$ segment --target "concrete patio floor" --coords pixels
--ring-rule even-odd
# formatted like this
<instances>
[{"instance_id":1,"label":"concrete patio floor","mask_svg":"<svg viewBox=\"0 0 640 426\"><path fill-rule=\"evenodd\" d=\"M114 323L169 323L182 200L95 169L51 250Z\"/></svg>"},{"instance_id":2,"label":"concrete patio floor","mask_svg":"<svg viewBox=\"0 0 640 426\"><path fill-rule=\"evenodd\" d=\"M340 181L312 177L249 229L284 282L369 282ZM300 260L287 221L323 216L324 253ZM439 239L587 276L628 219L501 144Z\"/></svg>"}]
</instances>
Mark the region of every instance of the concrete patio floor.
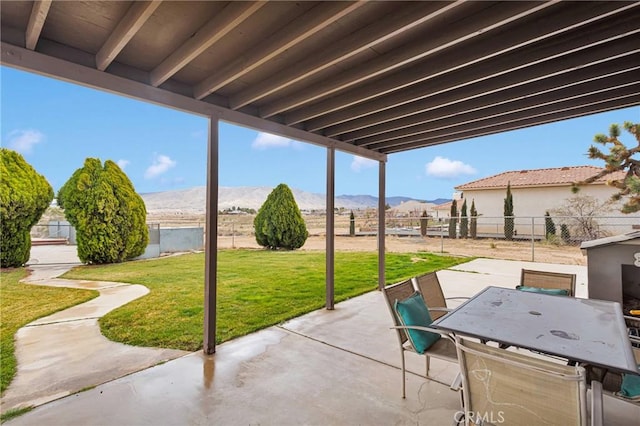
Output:
<instances>
[{"instance_id":1,"label":"concrete patio floor","mask_svg":"<svg viewBox=\"0 0 640 426\"><path fill-rule=\"evenodd\" d=\"M375 291L338 304L333 311L319 310L287 322L220 345L213 357L197 352L117 379L88 390L50 402L8 422L8 425L125 425L152 424L172 425L211 424L231 425L242 424L291 425L386 425L391 424L450 425L460 407L459 394L448 388L457 371L457 365L432 359L431 371L434 381L420 376L424 369L424 358L408 353L408 369L415 373L407 375L407 399L401 399L400 359L395 333L389 329L390 317L380 292ZM479 259L438 273L446 296L471 295L489 285L512 287L517 284L521 267L577 273L578 295L586 291L586 268L582 266L542 264ZM640 407L605 398L606 425L626 425L640 422Z\"/></svg>"}]
</instances>

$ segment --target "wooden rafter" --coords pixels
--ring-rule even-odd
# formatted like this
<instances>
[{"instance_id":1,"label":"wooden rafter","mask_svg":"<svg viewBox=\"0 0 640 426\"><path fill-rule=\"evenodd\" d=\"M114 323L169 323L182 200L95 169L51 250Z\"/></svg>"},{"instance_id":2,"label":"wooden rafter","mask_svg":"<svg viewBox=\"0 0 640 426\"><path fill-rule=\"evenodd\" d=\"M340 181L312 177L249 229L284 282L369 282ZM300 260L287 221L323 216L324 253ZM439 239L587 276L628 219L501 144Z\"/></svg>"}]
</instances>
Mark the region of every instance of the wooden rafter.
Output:
<instances>
[{"instance_id":1,"label":"wooden rafter","mask_svg":"<svg viewBox=\"0 0 640 426\"><path fill-rule=\"evenodd\" d=\"M237 59L217 73L197 84L194 89L194 98L200 99L262 65L288 49L317 33L365 4L365 2L344 3L328 2L314 7L290 25L283 28L271 37L257 45L248 52L240 55Z\"/></svg>"},{"instance_id":2,"label":"wooden rafter","mask_svg":"<svg viewBox=\"0 0 640 426\"><path fill-rule=\"evenodd\" d=\"M558 13L536 26L521 30L509 38L482 39L468 45L468 54L461 55L444 52L425 70L425 65L421 62L410 68L404 69L400 75L393 74L342 94L339 99L340 105L336 104L337 97L320 101L304 109L287 115L287 122L295 122L303 118L307 119L305 125L308 130L315 131L333 126L346 129L360 117L396 108L435 94L440 91L457 89L449 84L449 80L466 81L468 85L475 81L484 80L522 68L538 64L547 59L551 59L585 43L584 37L574 37L561 44L551 43L524 57L519 53L522 49L535 43L540 46L547 39L578 29L586 24L598 26L598 21L616 14L623 16L632 5L613 3L598 4L597 17L593 16L595 10L583 11L574 11L568 14ZM623 28L608 28L605 24L602 28L602 38L609 32L613 38L622 33ZM548 67L533 72L549 74ZM627 28L635 26L630 20L626 22ZM404 88L412 88L402 94L398 93ZM457 76L449 78L448 73ZM492 65L484 65L490 61Z\"/></svg>"},{"instance_id":3,"label":"wooden rafter","mask_svg":"<svg viewBox=\"0 0 640 426\"><path fill-rule=\"evenodd\" d=\"M25 39L25 45L27 49L34 50L36 46L46 19L48 13L52 2L52 0L39 0L34 2L27 27Z\"/></svg>"},{"instance_id":4,"label":"wooden rafter","mask_svg":"<svg viewBox=\"0 0 640 426\"><path fill-rule=\"evenodd\" d=\"M337 92L419 61L446 49L464 42L480 35L492 29L539 11L553 4L553 2L539 4L521 3L514 3L504 6L505 10L499 12L488 9L485 13L489 14L504 13L504 19L487 25L483 19L478 19L478 27L464 26L455 32L451 31L443 34L437 39L420 39L408 45L403 46L403 50L395 50L374 59L358 67L347 70L332 79L316 85L310 90L305 91L305 96L296 95L283 98L261 107L260 112L261 116L267 118L279 113L296 108ZM295 124L308 118L291 114L287 118L287 124ZM438 16L453 9L461 3L450 3L448 7L443 8L438 11ZM513 13L511 8L518 9L517 13Z\"/></svg>"},{"instance_id":5,"label":"wooden rafter","mask_svg":"<svg viewBox=\"0 0 640 426\"><path fill-rule=\"evenodd\" d=\"M267 2L257 1L259 2L231 2L223 10L223 11L210 20L179 48L170 55L151 72L150 77L150 84L155 87L159 86L207 49L223 37L266 4Z\"/></svg>"},{"instance_id":6,"label":"wooden rafter","mask_svg":"<svg viewBox=\"0 0 640 426\"><path fill-rule=\"evenodd\" d=\"M96 68L102 71L106 69L120 52L139 30L153 13L161 4L162 0L154 0L152 1L140 1L134 2L102 47L96 55Z\"/></svg>"},{"instance_id":7,"label":"wooden rafter","mask_svg":"<svg viewBox=\"0 0 640 426\"><path fill-rule=\"evenodd\" d=\"M425 3L415 2L406 6L408 13L393 15L383 21L379 21L357 31L330 50L314 55L290 68L260 83L239 92L230 97L229 106L233 109L239 109L250 103L277 92L350 58L381 43L415 28L427 22L435 16L437 11L444 6L438 3Z\"/></svg>"}]
</instances>

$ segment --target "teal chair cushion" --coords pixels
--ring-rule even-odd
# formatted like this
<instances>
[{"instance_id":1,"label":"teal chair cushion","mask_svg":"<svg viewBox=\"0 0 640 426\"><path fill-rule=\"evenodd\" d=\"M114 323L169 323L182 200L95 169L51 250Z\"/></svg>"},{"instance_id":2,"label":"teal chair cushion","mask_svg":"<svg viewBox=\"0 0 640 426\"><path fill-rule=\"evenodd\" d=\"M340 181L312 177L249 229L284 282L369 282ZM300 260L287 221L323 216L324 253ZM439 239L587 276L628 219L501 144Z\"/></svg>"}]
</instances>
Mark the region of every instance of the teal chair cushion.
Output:
<instances>
[{"instance_id":1,"label":"teal chair cushion","mask_svg":"<svg viewBox=\"0 0 640 426\"><path fill-rule=\"evenodd\" d=\"M432 321L429 311L420 293L416 292L405 300L396 300L394 306L397 315L402 325L407 326L420 326L427 327L431 325ZM408 336L413 346L418 353L422 354L442 336L439 334L421 330L411 329L407 329Z\"/></svg>"},{"instance_id":2,"label":"teal chair cushion","mask_svg":"<svg viewBox=\"0 0 640 426\"><path fill-rule=\"evenodd\" d=\"M623 377L620 392L619 390L619 395L626 398L635 399L640 399L640 375L626 374L623 374ZM638 370L640 374L640 364Z\"/></svg>"},{"instance_id":3,"label":"teal chair cushion","mask_svg":"<svg viewBox=\"0 0 640 426\"><path fill-rule=\"evenodd\" d=\"M552 295L558 295L567 296L569 295L569 291L565 289L560 289L542 288L526 286L519 285L515 288L521 291L538 293Z\"/></svg>"}]
</instances>

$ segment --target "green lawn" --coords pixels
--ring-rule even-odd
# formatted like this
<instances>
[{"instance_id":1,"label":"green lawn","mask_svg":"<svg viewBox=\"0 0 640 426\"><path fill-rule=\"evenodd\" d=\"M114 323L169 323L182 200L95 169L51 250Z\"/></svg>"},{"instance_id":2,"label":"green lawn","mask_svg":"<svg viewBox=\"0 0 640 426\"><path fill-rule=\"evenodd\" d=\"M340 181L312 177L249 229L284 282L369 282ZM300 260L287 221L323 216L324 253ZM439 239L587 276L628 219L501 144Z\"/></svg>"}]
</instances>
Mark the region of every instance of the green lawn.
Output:
<instances>
[{"instance_id":1,"label":"green lawn","mask_svg":"<svg viewBox=\"0 0 640 426\"><path fill-rule=\"evenodd\" d=\"M109 313L100 320L102 332L109 339L133 345L171 348L195 351L202 347L203 329L204 254L189 254L181 256L100 266L80 266L65 274L63 278L114 281L143 284L151 290L149 294ZM325 252L249 250L223 250L218 252L218 284L217 339L219 343L275 324L325 306ZM335 264L335 298L337 302L374 290L377 286L377 252L337 252ZM386 258L387 284L419 274L446 268L470 260L424 253L387 253Z\"/></svg>"},{"instance_id":2,"label":"green lawn","mask_svg":"<svg viewBox=\"0 0 640 426\"><path fill-rule=\"evenodd\" d=\"M17 330L24 325L36 319L91 299L99 295L97 291L49 287L20 284L19 280L27 277L27 270L23 268L16 269L4 269L0 270L0 384L0 392L4 392L15 375L16 369L16 360L14 354L14 336Z\"/></svg>"}]
</instances>

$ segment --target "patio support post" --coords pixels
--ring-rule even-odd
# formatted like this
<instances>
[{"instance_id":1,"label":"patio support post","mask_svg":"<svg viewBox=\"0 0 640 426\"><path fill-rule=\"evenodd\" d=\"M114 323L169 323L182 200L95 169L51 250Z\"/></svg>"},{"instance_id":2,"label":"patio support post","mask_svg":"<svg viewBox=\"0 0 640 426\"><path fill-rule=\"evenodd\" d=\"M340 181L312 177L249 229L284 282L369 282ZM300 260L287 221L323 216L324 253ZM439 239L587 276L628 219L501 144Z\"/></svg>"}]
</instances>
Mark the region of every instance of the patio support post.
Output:
<instances>
[{"instance_id":1,"label":"patio support post","mask_svg":"<svg viewBox=\"0 0 640 426\"><path fill-rule=\"evenodd\" d=\"M327 150L327 174L326 179L327 184L326 195L326 310L334 310L334 273L335 251L335 219L334 215L335 193L335 148L329 147Z\"/></svg>"},{"instance_id":2,"label":"patio support post","mask_svg":"<svg viewBox=\"0 0 640 426\"><path fill-rule=\"evenodd\" d=\"M205 279L204 310L204 341L203 348L205 354L215 354L216 330L216 306L217 284L217 234L218 212L218 188L219 184L218 175L219 120L217 116L211 116L209 120L209 128L207 170L206 211L205 240Z\"/></svg>"},{"instance_id":3,"label":"patio support post","mask_svg":"<svg viewBox=\"0 0 640 426\"><path fill-rule=\"evenodd\" d=\"M379 187L378 220L378 284L379 290L383 289L385 285L385 232L386 234L385 226L386 188L386 170L384 161L379 161Z\"/></svg>"}]
</instances>

